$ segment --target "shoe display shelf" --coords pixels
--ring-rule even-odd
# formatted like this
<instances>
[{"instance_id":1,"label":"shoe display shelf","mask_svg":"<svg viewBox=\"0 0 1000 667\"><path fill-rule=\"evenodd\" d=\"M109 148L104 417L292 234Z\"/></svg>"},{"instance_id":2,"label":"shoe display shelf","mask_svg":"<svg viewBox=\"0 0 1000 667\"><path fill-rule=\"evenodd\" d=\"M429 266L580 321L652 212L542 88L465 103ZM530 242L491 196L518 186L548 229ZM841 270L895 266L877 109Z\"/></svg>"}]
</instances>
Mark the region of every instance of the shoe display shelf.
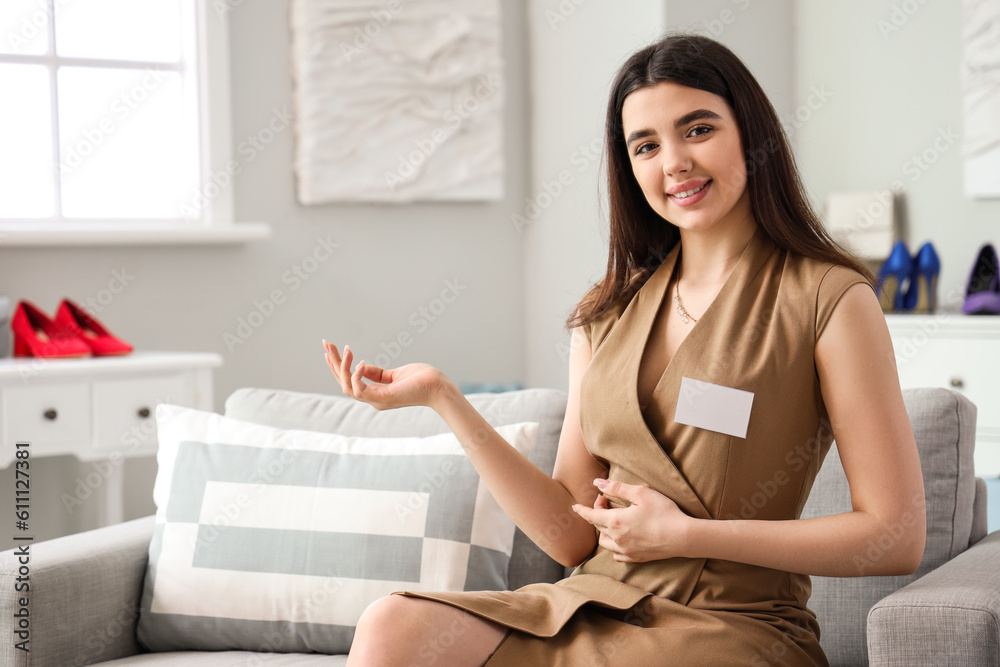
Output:
<instances>
[{"instance_id":1,"label":"shoe display shelf","mask_svg":"<svg viewBox=\"0 0 1000 667\"><path fill-rule=\"evenodd\" d=\"M958 313L938 313L930 315L904 314L887 314L886 319L893 344L900 381L902 388L942 386L961 392L977 406L975 465L976 475L985 478L1000 478L1000 315L965 315Z\"/></svg>"},{"instance_id":2,"label":"shoe display shelf","mask_svg":"<svg viewBox=\"0 0 1000 667\"><path fill-rule=\"evenodd\" d=\"M30 441L31 458L71 454L81 461L108 461L118 468L125 458L153 455L157 450L155 412L158 403L171 403L204 410L213 410L213 371L222 364L222 356L213 353L169 352L136 352L123 356L59 359L33 358L0 358L0 469L9 466L15 459L16 441ZM102 521L104 525L122 522L123 516L123 474L112 474L107 479Z\"/></svg>"}]
</instances>

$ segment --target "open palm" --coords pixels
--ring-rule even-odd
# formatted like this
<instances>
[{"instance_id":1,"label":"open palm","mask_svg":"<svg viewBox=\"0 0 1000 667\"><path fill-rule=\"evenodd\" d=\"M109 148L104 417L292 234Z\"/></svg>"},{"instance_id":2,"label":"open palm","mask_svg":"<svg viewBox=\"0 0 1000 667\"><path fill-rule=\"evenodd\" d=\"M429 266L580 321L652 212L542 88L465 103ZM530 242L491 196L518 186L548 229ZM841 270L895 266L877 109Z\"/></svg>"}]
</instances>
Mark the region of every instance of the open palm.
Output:
<instances>
[{"instance_id":1,"label":"open palm","mask_svg":"<svg viewBox=\"0 0 1000 667\"><path fill-rule=\"evenodd\" d=\"M342 357L335 345L324 341L327 364L340 383L344 394L383 410L415 405L429 405L444 378L443 374L433 366L423 363L413 363L390 369L383 369L360 362L352 373L353 352L346 345Z\"/></svg>"}]
</instances>

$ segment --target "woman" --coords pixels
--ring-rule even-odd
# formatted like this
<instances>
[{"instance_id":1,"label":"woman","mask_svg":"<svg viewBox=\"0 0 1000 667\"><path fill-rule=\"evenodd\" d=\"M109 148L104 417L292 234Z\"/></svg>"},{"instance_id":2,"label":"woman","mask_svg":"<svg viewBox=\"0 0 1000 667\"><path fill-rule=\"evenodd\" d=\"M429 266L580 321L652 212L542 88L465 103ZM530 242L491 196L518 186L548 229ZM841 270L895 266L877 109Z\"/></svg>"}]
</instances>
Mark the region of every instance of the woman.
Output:
<instances>
[{"instance_id":1,"label":"woman","mask_svg":"<svg viewBox=\"0 0 1000 667\"><path fill-rule=\"evenodd\" d=\"M567 324L572 330L568 403L552 479L541 473L502 440L441 372L423 363L385 370L360 363L351 372L352 354L327 344L327 360L346 393L381 409L418 404L433 407L451 427L494 496L519 527L558 562L578 569L559 584L535 584L514 592L408 593L379 600L366 611L359 624L349 665L412 665L421 645L450 628L464 630L452 653L434 658L447 665L724 664L826 665L815 617L807 608L811 574L829 576L893 575L914 572L922 556L924 540L923 488L917 452L899 389L891 343L869 272L830 240L809 208L778 118L753 76L727 48L707 38L678 34L635 53L615 77L605 129L611 229L607 275L582 300ZM853 511L809 520L797 519L834 434L851 490ZM887 534L899 536L880 561L865 560L868 546ZM553 517L573 517L556 541L546 538Z\"/></svg>"}]
</instances>

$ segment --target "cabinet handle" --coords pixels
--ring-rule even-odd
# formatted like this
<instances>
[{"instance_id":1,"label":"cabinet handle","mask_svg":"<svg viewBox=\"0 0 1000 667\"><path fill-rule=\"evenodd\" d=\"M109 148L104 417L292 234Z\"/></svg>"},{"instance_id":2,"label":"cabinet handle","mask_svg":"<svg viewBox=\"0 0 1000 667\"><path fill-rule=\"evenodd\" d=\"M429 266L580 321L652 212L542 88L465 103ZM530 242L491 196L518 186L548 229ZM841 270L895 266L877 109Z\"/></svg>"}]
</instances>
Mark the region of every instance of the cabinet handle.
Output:
<instances>
[{"instance_id":1,"label":"cabinet handle","mask_svg":"<svg viewBox=\"0 0 1000 667\"><path fill-rule=\"evenodd\" d=\"M958 377L953 377L950 382L951 386L956 388L960 388L964 387L964 382L962 378Z\"/></svg>"},{"instance_id":2,"label":"cabinet handle","mask_svg":"<svg viewBox=\"0 0 1000 667\"><path fill-rule=\"evenodd\" d=\"M151 413L150 409L147 407L141 407L137 412L138 416L143 419L148 418Z\"/></svg>"},{"instance_id":3,"label":"cabinet handle","mask_svg":"<svg viewBox=\"0 0 1000 667\"><path fill-rule=\"evenodd\" d=\"M56 410L51 408L44 411L43 415L46 420L53 421L57 419L58 414Z\"/></svg>"}]
</instances>

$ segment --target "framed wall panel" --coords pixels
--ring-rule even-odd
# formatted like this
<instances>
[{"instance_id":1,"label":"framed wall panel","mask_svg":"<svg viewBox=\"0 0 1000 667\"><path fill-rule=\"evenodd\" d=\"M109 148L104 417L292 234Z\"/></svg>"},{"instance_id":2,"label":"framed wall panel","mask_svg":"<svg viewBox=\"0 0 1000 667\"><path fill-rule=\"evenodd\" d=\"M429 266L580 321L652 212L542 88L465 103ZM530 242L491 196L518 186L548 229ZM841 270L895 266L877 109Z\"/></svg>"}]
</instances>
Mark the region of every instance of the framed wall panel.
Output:
<instances>
[{"instance_id":1,"label":"framed wall panel","mask_svg":"<svg viewBox=\"0 0 1000 667\"><path fill-rule=\"evenodd\" d=\"M500 0L293 0L291 5L292 55L295 82L296 126L295 170L297 195L300 203L498 200L503 194L502 128L504 93L500 47Z\"/></svg>"},{"instance_id":2,"label":"framed wall panel","mask_svg":"<svg viewBox=\"0 0 1000 667\"><path fill-rule=\"evenodd\" d=\"M965 192L970 197L1000 197L1000 0L964 0L963 17L963 58L962 62L963 128L962 139L963 145Z\"/></svg>"}]
</instances>

